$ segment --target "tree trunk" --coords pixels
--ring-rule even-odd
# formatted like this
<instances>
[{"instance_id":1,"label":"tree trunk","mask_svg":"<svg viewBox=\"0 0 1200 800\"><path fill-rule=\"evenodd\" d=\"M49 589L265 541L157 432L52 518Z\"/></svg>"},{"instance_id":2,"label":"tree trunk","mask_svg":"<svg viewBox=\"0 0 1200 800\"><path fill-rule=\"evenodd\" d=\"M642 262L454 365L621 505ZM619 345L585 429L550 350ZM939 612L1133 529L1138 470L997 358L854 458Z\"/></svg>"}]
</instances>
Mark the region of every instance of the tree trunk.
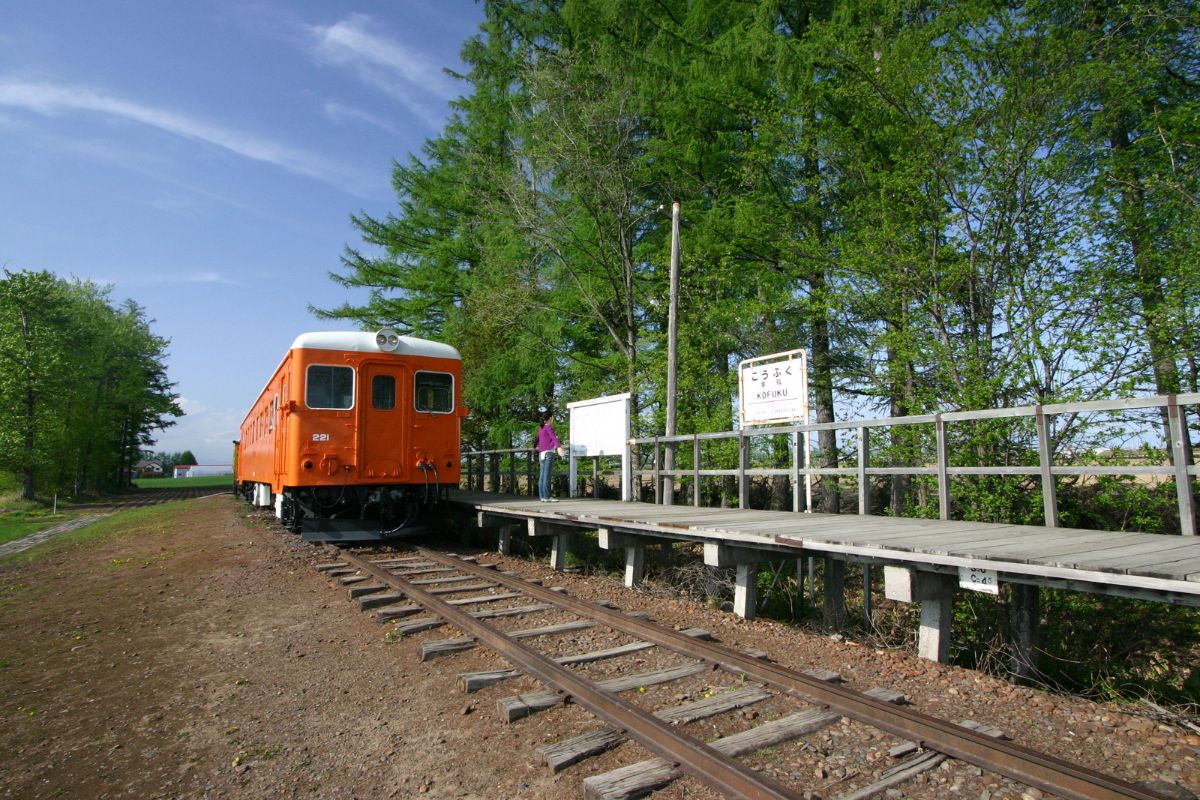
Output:
<instances>
[{"instance_id":1,"label":"tree trunk","mask_svg":"<svg viewBox=\"0 0 1200 800\"><path fill-rule=\"evenodd\" d=\"M1164 276L1157 259L1155 244L1151 236L1144 187L1140 173L1136 166L1123 163L1126 153L1132 144L1127 128L1121 124L1110 134L1110 146L1113 151L1114 174L1121 189L1118 198L1119 219L1133 258L1134 276L1133 287L1141 307L1156 392L1161 395L1177 394L1181 388L1181 376L1176 360L1176 345L1169 327L1171 312L1164 289ZM1168 410L1164 407L1160 410L1166 453L1170 463L1175 464ZM1179 425L1185 464L1190 467L1194 462L1189 429L1185 418Z\"/></svg>"},{"instance_id":2,"label":"tree trunk","mask_svg":"<svg viewBox=\"0 0 1200 800\"><path fill-rule=\"evenodd\" d=\"M808 278L811 296L815 299L814 305L816 309L812 321L812 386L816 423L834 422L833 374L829 326L827 315L825 274L815 271ZM836 430L822 430L818 432L819 460L820 468L838 468L839 460ZM837 476L823 476L821 480L822 511L826 513L840 513L840 488Z\"/></svg>"}]
</instances>

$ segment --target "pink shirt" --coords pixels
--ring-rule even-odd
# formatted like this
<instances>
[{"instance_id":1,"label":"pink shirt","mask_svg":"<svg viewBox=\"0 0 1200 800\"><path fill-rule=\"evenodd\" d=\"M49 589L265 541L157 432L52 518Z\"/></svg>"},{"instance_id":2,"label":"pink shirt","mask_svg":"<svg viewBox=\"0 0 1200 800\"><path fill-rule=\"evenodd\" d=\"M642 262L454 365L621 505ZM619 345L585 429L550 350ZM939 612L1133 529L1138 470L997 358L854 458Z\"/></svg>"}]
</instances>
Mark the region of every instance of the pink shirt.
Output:
<instances>
[{"instance_id":1,"label":"pink shirt","mask_svg":"<svg viewBox=\"0 0 1200 800\"><path fill-rule=\"evenodd\" d=\"M546 424L539 429L536 440L536 449L539 453L548 450L555 450L561 446L559 441L554 431L552 424Z\"/></svg>"}]
</instances>

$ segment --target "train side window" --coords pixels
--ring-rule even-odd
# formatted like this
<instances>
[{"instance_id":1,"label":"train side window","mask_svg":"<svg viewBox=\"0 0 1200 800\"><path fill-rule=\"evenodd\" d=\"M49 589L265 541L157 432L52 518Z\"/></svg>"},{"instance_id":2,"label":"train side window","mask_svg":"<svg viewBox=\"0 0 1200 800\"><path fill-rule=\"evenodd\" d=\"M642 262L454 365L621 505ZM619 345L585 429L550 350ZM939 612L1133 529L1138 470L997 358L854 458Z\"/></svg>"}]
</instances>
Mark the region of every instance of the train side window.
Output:
<instances>
[{"instance_id":1,"label":"train side window","mask_svg":"<svg viewBox=\"0 0 1200 800\"><path fill-rule=\"evenodd\" d=\"M353 408L354 370L350 367L326 365L310 365L307 370L305 391L306 405L311 409L347 410Z\"/></svg>"},{"instance_id":2,"label":"train side window","mask_svg":"<svg viewBox=\"0 0 1200 800\"><path fill-rule=\"evenodd\" d=\"M372 407L379 410L390 410L395 408L396 402L396 388L395 377L388 375L374 375L372 381Z\"/></svg>"},{"instance_id":3,"label":"train side window","mask_svg":"<svg viewBox=\"0 0 1200 800\"><path fill-rule=\"evenodd\" d=\"M417 411L436 413L451 413L454 408L454 376L446 373L416 372L415 380L414 403Z\"/></svg>"},{"instance_id":4,"label":"train side window","mask_svg":"<svg viewBox=\"0 0 1200 800\"><path fill-rule=\"evenodd\" d=\"M268 432L274 432L277 423L279 404L279 398L276 394L272 403L270 410L270 414L268 428Z\"/></svg>"}]
</instances>

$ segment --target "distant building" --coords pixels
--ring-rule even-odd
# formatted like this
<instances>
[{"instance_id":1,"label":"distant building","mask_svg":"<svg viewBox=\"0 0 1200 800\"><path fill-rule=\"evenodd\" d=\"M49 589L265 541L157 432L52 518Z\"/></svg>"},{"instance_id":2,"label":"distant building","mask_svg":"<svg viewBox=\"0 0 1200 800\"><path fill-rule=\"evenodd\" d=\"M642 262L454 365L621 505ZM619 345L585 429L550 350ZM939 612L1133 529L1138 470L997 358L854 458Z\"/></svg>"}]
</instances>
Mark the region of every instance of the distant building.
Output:
<instances>
[{"instance_id":1,"label":"distant building","mask_svg":"<svg viewBox=\"0 0 1200 800\"><path fill-rule=\"evenodd\" d=\"M138 461L134 466L134 472L137 477L161 477L163 473L163 467L159 462L147 460Z\"/></svg>"},{"instance_id":2,"label":"distant building","mask_svg":"<svg viewBox=\"0 0 1200 800\"><path fill-rule=\"evenodd\" d=\"M177 478L185 478L207 476L232 475L233 471L232 465L175 465L172 477Z\"/></svg>"}]
</instances>

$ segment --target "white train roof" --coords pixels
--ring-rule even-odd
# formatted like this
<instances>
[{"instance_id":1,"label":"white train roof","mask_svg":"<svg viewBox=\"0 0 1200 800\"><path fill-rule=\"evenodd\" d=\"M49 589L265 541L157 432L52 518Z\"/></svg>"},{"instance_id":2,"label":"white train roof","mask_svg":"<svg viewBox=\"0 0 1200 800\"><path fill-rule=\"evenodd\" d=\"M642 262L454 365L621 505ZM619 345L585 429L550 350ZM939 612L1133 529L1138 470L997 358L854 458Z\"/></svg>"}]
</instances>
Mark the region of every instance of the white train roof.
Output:
<instances>
[{"instance_id":1,"label":"white train roof","mask_svg":"<svg viewBox=\"0 0 1200 800\"><path fill-rule=\"evenodd\" d=\"M336 332L310 332L299 335L292 344L291 349L310 349L339 350L363 352L388 352L381 349L376 341L376 334L372 332L338 331ZM400 343L391 353L397 355L412 355L461 360L461 355L455 348L447 344L410 336L399 336Z\"/></svg>"}]
</instances>

